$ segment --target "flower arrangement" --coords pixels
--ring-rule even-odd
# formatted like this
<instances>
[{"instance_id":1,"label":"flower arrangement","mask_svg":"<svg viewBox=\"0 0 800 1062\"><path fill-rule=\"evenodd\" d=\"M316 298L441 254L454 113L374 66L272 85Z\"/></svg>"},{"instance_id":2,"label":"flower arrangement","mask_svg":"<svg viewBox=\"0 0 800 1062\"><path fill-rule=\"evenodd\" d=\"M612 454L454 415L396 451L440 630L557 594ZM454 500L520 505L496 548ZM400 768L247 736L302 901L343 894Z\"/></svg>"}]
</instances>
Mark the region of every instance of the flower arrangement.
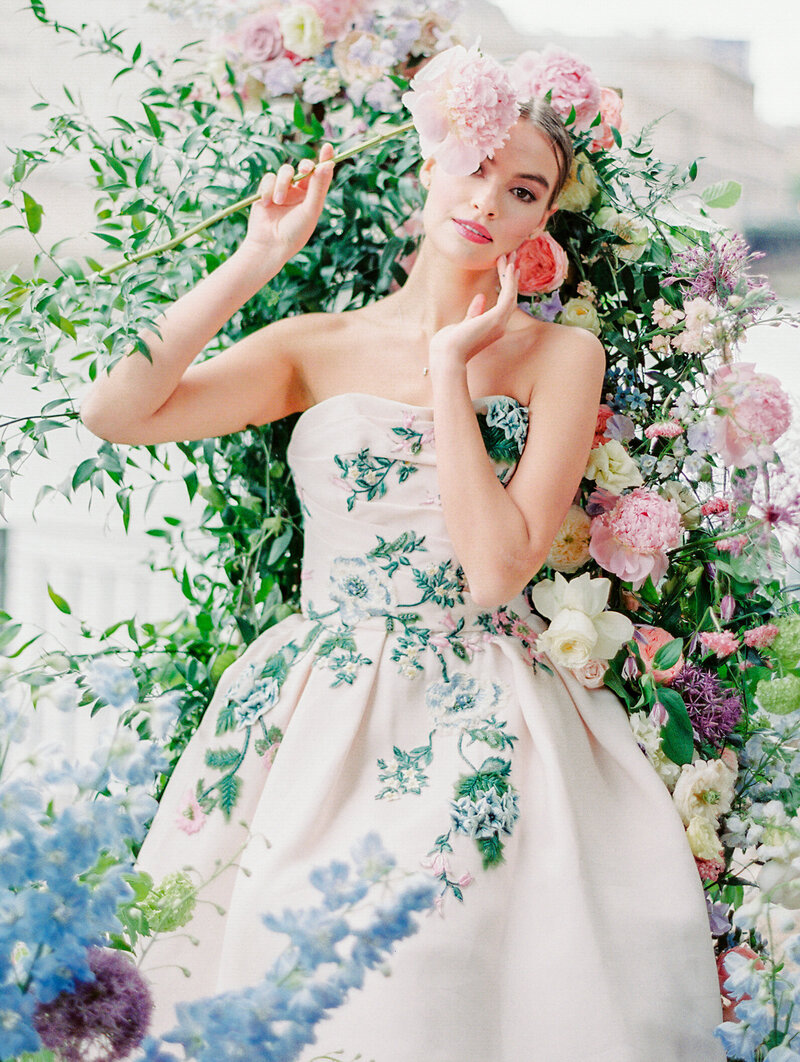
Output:
<instances>
[{"instance_id":1,"label":"flower arrangement","mask_svg":"<svg viewBox=\"0 0 800 1062\"><path fill-rule=\"evenodd\" d=\"M600 335L609 357L595 438L583 480L529 597L550 626L538 639L526 628L530 654L545 653L587 687L608 686L627 706L633 735L672 795L704 885L727 1010L718 1034L733 1059L784 1062L800 1057L796 932L778 946L772 931L799 907L800 609L789 588L778 536L796 534L800 493L774 449L790 425L790 404L777 381L733 356L748 329L784 316L741 237L727 233L709 214L737 197L730 181L693 194L697 166L670 169L658 163L644 134L624 144L623 98L562 48L520 55L508 70L455 43L454 12L446 0L402 0L378 8L356 0L236 4L223 0L152 0L156 8L194 16L205 37L190 79L106 35L93 46L132 68L145 65L158 84L143 97L145 122L121 124L108 147L81 113L54 116L49 138L57 155L63 129L92 156L99 194L96 237L124 259L110 270L90 255L83 264L50 252L59 276L2 277L0 307L9 354L2 366L67 382L101 359L120 357L172 292L220 261L242 236L241 206L251 196L266 163L313 156L321 139L335 139L342 159L319 235L222 334L221 343L289 312L359 305L400 281L417 237L405 221L421 197L412 173L428 151L462 171L501 145L520 101L546 94L575 138L575 163L547 235L521 248L524 311ZM92 948L180 926L196 890L184 880L145 886L125 878L150 805L148 784L182 748L220 672L258 632L290 611L297 574L296 506L284 484L286 432L277 426L206 446L186 446L188 492L203 497L213 545L200 560L218 575L201 580L175 563L190 612L165 633L128 624L129 644L101 643L129 659L137 675L92 652L19 669L37 695L116 706L124 722L107 763L49 780L78 788L72 807L55 801L30 780L0 777L0 828L4 853L0 963L0 1057L36 1050L58 1023L55 1000L99 972ZM68 490L112 488L125 520L130 517L129 459L106 443L76 469ZM16 432L0 486L32 450L46 450L47 434L77 416L71 396L2 429ZM38 233L42 212L27 183L48 153L18 152L4 209L16 209L29 232ZM237 998L207 1012L208 1054L247 1000ZM42 911L80 899L87 914L59 933ZM506 832L517 815L512 793L483 793ZM348 900L323 867L319 883L331 919ZM469 833L481 817L463 796L452 804L454 828ZM429 895L401 889L400 916L426 908ZM275 691L267 679L243 711L255 718ZM194 829L204 811L189 792L181 828ZM151 256L158 262L111 282L110 272ZM174 700L149 695L179 685L186 691L177 723ZM22 717L3 700L4 734L15 735ZM283 921L295 944L313 911ZM404 103L413 115L422 141L402 136ZM68 857L62 873L46 862L57 840ZM53 679L59 670L83 676L58 695ZM371 157L352 143L377 124ZM339 588L342 605L355 609L343 568ZM10 646L21 633L3 617L3 641ZM163 478L168 459L153 453L153 479ZM374 961L392 942L374 930ZM179 550L180 527L158 529ZM373 572L367 572L373 597L387 592ZM149 1059L173 1057L151 1042ZM185 157L178 192L173 165ZM254 1005L271 996L267 978ZM357 869L347 888L363 888Z\"/></svg>"}]
</instances>

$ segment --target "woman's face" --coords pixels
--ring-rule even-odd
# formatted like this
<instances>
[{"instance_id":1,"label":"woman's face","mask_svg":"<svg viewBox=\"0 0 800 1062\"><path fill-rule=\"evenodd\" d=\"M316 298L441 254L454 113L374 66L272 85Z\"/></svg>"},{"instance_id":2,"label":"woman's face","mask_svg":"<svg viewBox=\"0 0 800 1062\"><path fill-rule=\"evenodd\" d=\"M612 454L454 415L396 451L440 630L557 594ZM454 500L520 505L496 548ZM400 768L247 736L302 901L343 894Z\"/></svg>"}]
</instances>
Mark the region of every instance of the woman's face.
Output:
<instances>
[{"instance_id":1,"label":"woman's face","mask_svg":"<svg viewBox=\"0 0 800 1062\"><path fill-rule=\"evenodd\" d=\"M557 160L549 139L530 122L522 119L513 126L507 144L496 152L493 159L486 159L473 174L461 177L448 174L432 159L426 160L421 171L422 182L429 189L423 213L426 236L446 257L457 260L463 268L480 270L493 268L498 258L511 253L525 240L542 232L548 219L555 210L547 205L558 176Z\"/></svg>"}]
</instances>

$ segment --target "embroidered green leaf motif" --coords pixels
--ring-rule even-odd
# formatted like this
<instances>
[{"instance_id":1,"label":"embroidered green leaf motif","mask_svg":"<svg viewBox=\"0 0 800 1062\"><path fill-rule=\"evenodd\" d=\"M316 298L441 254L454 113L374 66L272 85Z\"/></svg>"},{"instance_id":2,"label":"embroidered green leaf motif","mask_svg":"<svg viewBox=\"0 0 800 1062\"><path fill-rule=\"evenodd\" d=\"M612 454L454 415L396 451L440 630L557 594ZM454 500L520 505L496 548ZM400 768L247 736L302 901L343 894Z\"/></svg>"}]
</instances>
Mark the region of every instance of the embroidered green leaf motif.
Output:
<instances>
[{"instance_id":1,"label":"embroidered green leaf motif","mask_svg":"<svg viewBox=\"0 0 800 1062\"><path fill-rule=\"evenodd\" d=\"M482 865L484 869L500 864L504 862L503 849L504 845L497 834L487 838L476 838L476 843L482 857Z\"/></svg>"},{"instance_id":2,"label":"embroidered green leaf motif","mask_svg":"<svg viewBox=\"0 0 800 1062\"><path fill-rule=\"evenodd\" d=\"M217 786L219 794L219 805L226 817L229 818L236 804L241 786L241 780L234 774L229 774L224 776L219 782Z\"/></svg>"},{"instance_id":3,"label":"embroidered green leaf motif","mask_svg":"<svg viewBox=\"0 0 800 1062\"><path fill-rule=\"evenodd\" d=\"M376 796L376 800L410 793L419 794L429 781L423 769L432 763L433 749L429 738L428 744L407 752L395 746L393 750L394 764L390 766L382 758L377 761L379 769L379 781L385 783L384 787Z\"/></svg>"},{"instance_id":4,"label":"embroidered green leaf motif","mask_svg":"<svg viewBox=\"0 0 800 1062\"><path fill-rule=\"evenodd\" d=\"M416 466L407 462L371 454L368 448L364 448L353 458L347 458L334 454L334 460L341 473L341 477L350 488L351 492L346 501L348 511L352 510L360 495L363 500L370 501L384 496L387 489L387 477L393 469L401 484L412 474L418 470Z\"/></svg>"},{"instance_id":5,"label":"embroidered green leaf motif","mask_svg":"<svg viewBox=\"0 0 800 1062\"><path fill-rule=\"evenodd\" d=\"M235 726L234 703L228 700L220 709L217 719L215 734L219 736L228 731L232 730Z\"/></svg>"},{"instance_id":6,"label":"embroidered green leaf motif","mask_svg":"<svg viewBox=\"0 0 800 1062\"><path fill-rule=\"evenodd\" d=\"M508 438L502 428L496 425L488 425L485 414L478 413L477 417L480 430L487 453L491 460L499 464L512 465L518 460L521 450L518 440L514 438Z\"/></svg>"},{"instance_id":7,"label":"embroidered green leaf motif","mask_svg":"<svg viewBox=\"0 0 800 1062\"><path fill-rule=\"evenodd\" d=\"M424 543L425 536L417 536L413 531L403 532L403 533L392 541L388 542L380 536L377 536L379 544L368 553L369 558L388 561L388 563L381 566L391 577L400 565L406 565L411 564L406 554L419 550L428 550Z\"/></svg>"},{"instance_id":8,"label":"embroidered green leaf motif","mask_svg":"<svg viewBox=\"0 0 800 1062\"><path fill-rule=\"evenodd\" d=\"M226 748L224 749L210 749L206 751L205 761L207 766L223 771L236 766L239 762L241 757L241 751L234 748Z\"/></svg>"}]
</instances>

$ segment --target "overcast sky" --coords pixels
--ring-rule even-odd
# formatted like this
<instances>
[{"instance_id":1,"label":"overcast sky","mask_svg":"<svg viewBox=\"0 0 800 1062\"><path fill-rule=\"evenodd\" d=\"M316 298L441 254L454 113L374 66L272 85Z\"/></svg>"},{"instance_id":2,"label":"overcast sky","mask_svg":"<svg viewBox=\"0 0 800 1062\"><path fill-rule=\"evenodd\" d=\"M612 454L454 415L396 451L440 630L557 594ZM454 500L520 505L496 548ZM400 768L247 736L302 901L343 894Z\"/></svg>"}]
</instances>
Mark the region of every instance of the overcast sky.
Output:
<instances>
[{"instance_id":1,"label":"overcast sky","mask_svg":"<svg viewBox=\"0 0 800 1062\"><path fill-rule=\"evenodd\" d=\"M627 33L641 35L663 33L672 37L702 36L749 40L751 44L751 75L756 85L756 108L760 117L774 125L800 124L800 0L657 0L570 0L562 6L540 0L493 0L520 29L545 35L549 32L572 33L577 36Z\"/></svg>"}]
</instances>

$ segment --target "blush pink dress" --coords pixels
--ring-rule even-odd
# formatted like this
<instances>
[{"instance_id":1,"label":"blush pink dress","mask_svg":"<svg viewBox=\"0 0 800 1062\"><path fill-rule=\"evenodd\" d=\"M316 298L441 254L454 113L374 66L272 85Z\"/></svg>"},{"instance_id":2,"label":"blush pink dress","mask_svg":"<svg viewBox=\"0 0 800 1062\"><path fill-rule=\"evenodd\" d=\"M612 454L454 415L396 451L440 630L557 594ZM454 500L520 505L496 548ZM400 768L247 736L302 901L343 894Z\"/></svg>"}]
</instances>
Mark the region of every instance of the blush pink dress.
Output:
<instances>
[{"instance_id":1,"label":"blush pink dress","mask_svg":"<svg viewBox=\"0 0 800 1062\"><path fill-rule=\"evenodd\" d=\"M174 1024L173 1004L255 984L286 949L287 937L264 923L263 915L321 906L322 894L309 878L314 870L344 860L371 834L395 860L394 873L423 873L436 880L436 909L416 916L419 925L316 1029L317 1041L299 1056L303 1062L324 1056L385 1062L720 1062L726 1056L712 1032L721 1019L719 991L702 887L674 804L632 735L623 706L608 689L586 690L568 673L533 657L530 645L544 625L521 597L492 615L481 611L471 599L453 554L437 493L436 449L431 410L364 394L343 394L323 401L299 417L288 453L306 521L301 611L261 634L223 675L201 725L178 763L142 851L139 865L157 880L188 865L206 884L191 925L156 941L142 963L156 995L158 1032ZM502 395L474 402L487 450L501 481L508 481L526 441L528 410Z\"/></svg>"}]
</instances>

